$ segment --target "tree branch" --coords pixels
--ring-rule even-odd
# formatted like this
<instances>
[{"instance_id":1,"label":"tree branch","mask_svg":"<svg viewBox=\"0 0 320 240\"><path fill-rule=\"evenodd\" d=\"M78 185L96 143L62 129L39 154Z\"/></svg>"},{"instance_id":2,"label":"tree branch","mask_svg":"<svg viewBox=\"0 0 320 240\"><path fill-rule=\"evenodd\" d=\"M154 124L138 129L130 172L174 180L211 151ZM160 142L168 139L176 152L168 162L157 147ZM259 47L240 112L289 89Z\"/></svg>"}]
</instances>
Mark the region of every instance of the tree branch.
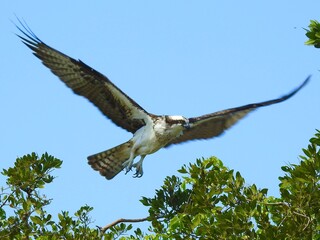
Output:
<instances>
[{"instance_id":1,"label":"tree branch","mask_svg":"<svg viewBox=\"0 0 320 240\"><path fill-rule=\"evenodd\" d=\"M280 206L284 206L288 208L290 207L290 204L285 202L274 202L268 203L264 202L260 202L260 203L268 206L268 205L273 206L271 205Z\"/></svg>"},{"instance_id":2,"label":"tree branch","mask_svg":"<svg viewBox=\"0 0 320 240\"><path fill-rule=\"evenodd\" d=\"M144 217L146 218L134 219L127 219L121 218L109 224L104 227L100 228L100 230L103 234L104 233L110 228L120 223L127 223L131 222L129 223L143 222L148 220L148 217Z\"/></svg>"},{"instance_id":3,"label":"tree branch","mask_svg":"<svg viewBox=\"0 0 320 240\"><path fill-rule=\"evenodd\" d=\"M2 196L1 195L7 195L7 197L2 203L0 206L0 208L3 208L9 200L9 198L15 193L13 192L9 193L11 194L4 193L0 194L0 200L1 202L2 200Z\"/></svg>"},{"instance_id":4,"label":"tree branch","mask_svg":"<svg viewBox=\"0 0 320 240\"><path fill-rule=\"evenodd\" d=\"M294 211L293 212L293 213L299 216L303 217L307 219L307 223L305 225L303 229L303 231L308 227L311 221L311 218L304 214Z\"/></svg>"}]
</instances>

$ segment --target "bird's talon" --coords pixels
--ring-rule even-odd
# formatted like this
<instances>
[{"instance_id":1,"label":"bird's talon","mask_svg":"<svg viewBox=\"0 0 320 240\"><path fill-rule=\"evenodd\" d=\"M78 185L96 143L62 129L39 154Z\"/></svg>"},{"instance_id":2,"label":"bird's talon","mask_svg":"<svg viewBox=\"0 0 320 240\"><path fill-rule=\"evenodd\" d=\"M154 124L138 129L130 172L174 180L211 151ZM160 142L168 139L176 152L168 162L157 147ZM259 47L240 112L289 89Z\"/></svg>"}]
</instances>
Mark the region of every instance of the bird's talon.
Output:
<instances>
[{"instance_id":1,"label":"bird's talon","mask_svg":"<svg viewBox=\"0 0 320 240\"><path fill-rule=\"evenodd\" d=\"M125 168L125 174L126 174L131 171L131 170L133 166L133 160L130 160L130 159L126 161L122 164Z\"/></svg>"},{"instance_id":2,"label":"bird's talon","mask_svg":"<svg viewBox=\"0 0 320 240\"><path fill-rule=\"evenodd\" d=\"M133 164L133 168L134 167L136 168L136 172L133 176L134 178L138 178L142 177L143 173L142 164L138 162L138 163Z\"/></svg>"},{"instance_id":3,"label":"bird's talon","mask_svg":"<svg viewBox=\"0 0 320 240\"><path fill-rule=\"evenodd\" d=\"M141 178L143 174L144 173L141 173L137 171L133 176L135 178Z\"/></svg>"}]
</instances>

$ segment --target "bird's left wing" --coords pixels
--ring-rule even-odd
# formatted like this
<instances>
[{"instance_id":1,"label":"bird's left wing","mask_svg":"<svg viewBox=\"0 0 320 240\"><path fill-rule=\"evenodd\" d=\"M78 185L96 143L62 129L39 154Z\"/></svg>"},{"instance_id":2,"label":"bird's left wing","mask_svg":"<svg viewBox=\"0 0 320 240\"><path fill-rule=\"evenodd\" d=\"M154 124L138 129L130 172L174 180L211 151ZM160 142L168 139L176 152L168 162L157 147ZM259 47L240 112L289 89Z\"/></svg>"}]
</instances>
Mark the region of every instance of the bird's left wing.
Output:
<instances>
[{"instance_id":1,"label":"bird's left wing","mask_svg":"<svg viewBox=\"0 0 320 240\"><path fill-rule=\"evenodd\" d=\"M200 139L206 139L218 136L237 122L249 113L257 108L266 106L281 102L287 100L295 94L302 88L306 85L310 78L310 75L300 86L288 94L282 97L276 99L263 102L250 104L238 107L220 111L214 113L192 118L189 118L190 128L185 130L183 134L176 139L171 143L166 146L167 147L172 144L176 144L191 140Z\"/></svg>"},{"instance_id":2,"label":"bird's left wing","mask_svg":"<svg viewBox=\"0 0 320 240\"><path fill-rule=\"evenodd\" d=\"M110 119L117 125L133 133L146 124L144 121L148 113L132 99L113 84L108 78L79 60L76 60L54 49L43 42L25 25L20 21L19 21L23 28L17 27L25 36L19 36L22 40L46 66L77 94L85 97L97 107L104 115Z\"/></svg>"}]
</instances>

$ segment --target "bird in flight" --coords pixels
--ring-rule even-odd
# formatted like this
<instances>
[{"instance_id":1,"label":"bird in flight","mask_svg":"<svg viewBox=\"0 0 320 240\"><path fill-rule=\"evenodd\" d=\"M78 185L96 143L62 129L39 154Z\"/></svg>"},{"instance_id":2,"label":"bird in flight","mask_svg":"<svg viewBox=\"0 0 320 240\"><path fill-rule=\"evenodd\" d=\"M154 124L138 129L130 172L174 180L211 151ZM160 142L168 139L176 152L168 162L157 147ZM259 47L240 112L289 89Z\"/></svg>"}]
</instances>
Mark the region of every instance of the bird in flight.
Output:
<instances>
[{"instance_id":1,"label":"bird in flight","mask_svg":"<svg viewBox=\"0 0 320 240\"><path fill-rule=\"evenodd\" d=\"M99 171L101 175L110 180L125 168L126 174L133 168L137 169L133 177L141 177L143 174L142 162L146 156L155 152L162 148L192 140L201 139L208 139L218 136L233 125L239 120L255 109L284 101L290 98L305 86L309 80L310 76L298 87L289 93L279 98L263 102L255 103L211 113L196 117L187 118L183 116L161 115L156 115L148 112L116 86L105 76L89 66L80 60L76 60L49 46L38 38L27 25L19 21L22 27L16 26L22 34L18 35L26 46L30 48L36 57L68 86L73 92L86 98L91 102L108 118L118 126L132 133L133 137L128 141L108 150L92 155L88 157L88 162L94 170ZM140 155L140 160L136 162L133 160Z\"/></svg>"}]
</instances>

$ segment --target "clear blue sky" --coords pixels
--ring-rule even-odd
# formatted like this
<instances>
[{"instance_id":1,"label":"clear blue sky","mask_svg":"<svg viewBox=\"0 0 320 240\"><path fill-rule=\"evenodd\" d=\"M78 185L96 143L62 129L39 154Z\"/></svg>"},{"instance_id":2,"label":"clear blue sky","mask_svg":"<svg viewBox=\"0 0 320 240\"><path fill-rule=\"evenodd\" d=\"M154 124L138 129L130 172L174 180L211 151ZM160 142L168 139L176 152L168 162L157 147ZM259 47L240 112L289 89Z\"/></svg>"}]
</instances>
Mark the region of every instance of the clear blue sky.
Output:
<instances>
[{"instance_id":1,"label":"clear blue sky","mask_svg":"<svg viewBox=\"0 0 320 240\"><path fill-rule=\"evenodd\" d=\"M310 19L319 19L320 0L292 1L209 1L69 1L60 0L43 3L36 1L13 1L2 3L0 10L1 42L0 75L1 82L0 95L1 118L0 133L1 168L11 167L16 158L34 151L40 155L46 151L63 161L62 169L52 173L58 178L43 191L47 196L54 199L48 210L55 214L61 210L73 212L85 204L95 207L92 216L96 225L102 226L119 218L137 218L147 216L147 209L140 204L139 199L143 196L152 197L166 176L174 174L183 165L202 157L218 156L230 168L241 172L248 184L256 183L259 188L269 188L269 194L278 195L278 176L283 174L280 167L289 163L298 163L298 157L319 126L320 120L320 50L303 45L306 40L304 28L308 26ZM92 105L85 99L74 94L36 58L31 53L14 34L18 32L11 20L16 22L15 15L25 20L39 38L51 46L73 57L78 58L107 76L118 86L147 110L156 114L171 114L191 117L249 103L273 99L290 91L302 82L309 74L313 75L311 82L298 94L286 102L261 109L251 114L218 139L191 142L159 151L145 159L143 178L133 179L131 174L121 173L111 181L107 181L87 165L86 156L108 149L128 140L132 136L109 121ZM0 180L4 185L4 179L1 175Z\"/></svg>"}]
</instances>

